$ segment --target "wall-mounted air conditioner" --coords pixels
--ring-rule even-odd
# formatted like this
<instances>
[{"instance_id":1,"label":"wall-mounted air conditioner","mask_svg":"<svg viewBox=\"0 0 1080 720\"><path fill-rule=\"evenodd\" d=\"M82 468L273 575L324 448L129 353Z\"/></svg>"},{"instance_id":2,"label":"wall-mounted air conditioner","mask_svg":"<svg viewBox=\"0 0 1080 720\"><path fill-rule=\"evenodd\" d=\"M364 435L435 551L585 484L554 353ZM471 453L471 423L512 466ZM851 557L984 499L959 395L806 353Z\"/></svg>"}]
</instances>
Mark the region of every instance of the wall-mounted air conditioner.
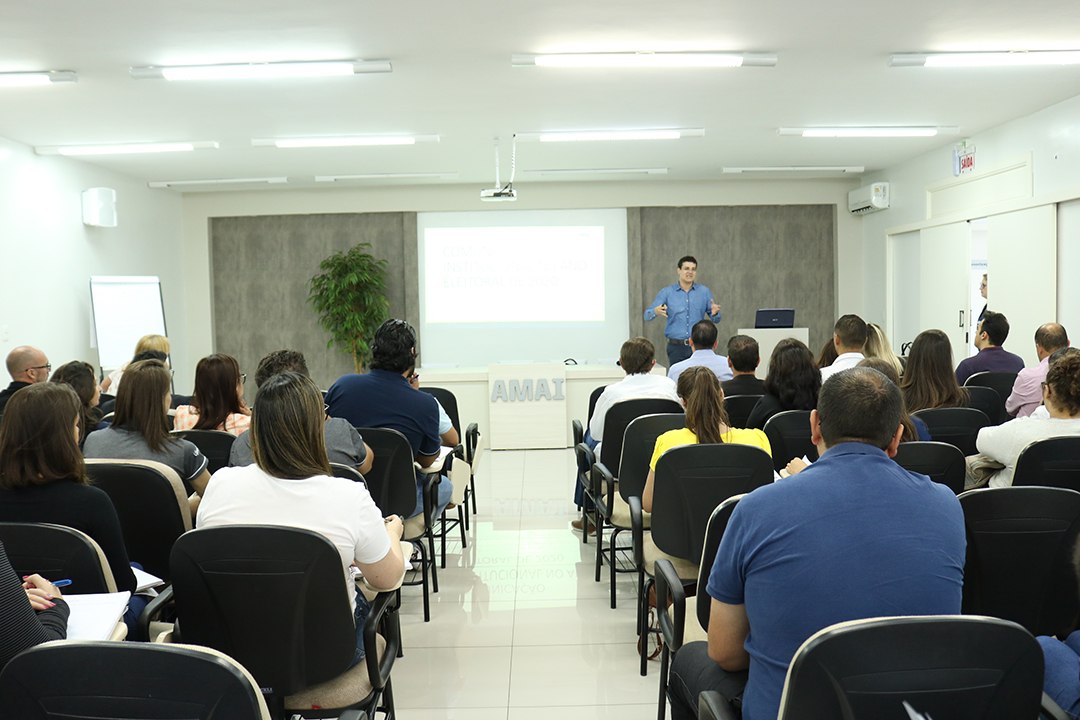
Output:
<instances>
[{"instance_id":1,"label":"wall-mounted air conditioner","mask_svg":"<svg viewBox=\"0 0 1080 720\"><path fill-rule=\"evenodd\" d=\"M889 188L889 182L877 182L849 192L848 197L849 210L852 214L861 215L888 209L890 205Z\"/></svg>"}]
</instances>

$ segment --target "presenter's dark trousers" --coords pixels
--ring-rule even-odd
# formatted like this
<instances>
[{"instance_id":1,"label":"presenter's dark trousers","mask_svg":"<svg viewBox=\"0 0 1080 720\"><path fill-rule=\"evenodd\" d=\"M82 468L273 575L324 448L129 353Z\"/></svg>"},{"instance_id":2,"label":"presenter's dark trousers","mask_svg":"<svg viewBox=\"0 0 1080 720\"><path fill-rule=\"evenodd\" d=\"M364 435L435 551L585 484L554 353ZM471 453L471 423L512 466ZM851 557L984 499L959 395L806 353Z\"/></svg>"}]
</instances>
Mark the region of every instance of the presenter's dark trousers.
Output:
<instances>
[{"instance_id":1,"label":"presenter's dark trousers","mask_svg":"<svg viewBox=\"0 0 1080 720\"><path fill-rule=\"evenodd\" d=\"M699 641L685 644L676 654L670 668L668 695L671 705L671 720L694 720L697 716L698 695L703 691L710 690L718 691L733 704L734 708L741 714L741 699L748 676L747 671L735 672L727 672L708 657L707 642Z\"/></svg>"},{"instance_id":2,"label":"presenter's dark trousers","mask_svg":"<svg viewBox=\"0 0 1080 720\"><path fill-rule=\"evenodd\" d=\"M676 363L688 359L692 353L690 346L686 344L675 344L669 341L666 346L666 350L669 363L669 368Z\"/></svg>"}]
</instances>

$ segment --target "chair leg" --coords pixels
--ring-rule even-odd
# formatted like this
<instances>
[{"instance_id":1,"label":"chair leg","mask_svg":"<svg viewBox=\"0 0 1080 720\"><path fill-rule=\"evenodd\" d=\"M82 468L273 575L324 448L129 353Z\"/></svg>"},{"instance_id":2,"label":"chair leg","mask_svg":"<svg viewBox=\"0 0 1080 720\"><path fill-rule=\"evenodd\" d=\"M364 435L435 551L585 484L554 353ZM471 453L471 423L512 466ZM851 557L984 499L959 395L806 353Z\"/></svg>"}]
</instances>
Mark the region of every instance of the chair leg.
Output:
<instances>
[{"instance_id":1,"label":"chair leg","mask_svg":"<svg viewBox=\"0 0 1080 720\"><path fill-rule=\"evenodd\" d=\"M596 525L596 550L595 567L594 582L600 582L601 578L601 567L603 559L603 531L604 529L602 524ZM583 532L588 533L588 522L586 522L583 528Z\"/></svg>"},{"instance_id":2,"label":"chair leg","mask_svg":"<svg viewBox=\"0 0 1080 720\"><path fill-rule=\"evenodd\" d=\"M609 568L610 598L610 608L615 609L617 605L616 594L616 540L619 530L614 528L609 538L610 558Z\"/></svg>"},{"instance_id":3,"label":"chair leg","mask_svg":"<svg viewBox=\"0 0 1080 720\"><path fill-rule=\"evenodd\" d=\"M435 593L439 592L436 557L434 538L431 528L428 528L427 535L431 557L431 563L432 589Z\"/></svg>"},{"instance_id":4,"label":"chair leg","mask_svg":"<svg viewBox=\"0 0 1080 720\"><path fill-rule=\"evenodd\" d=\"M640 675L643 677L647 676L648 650L650 631L647 618L648 608L647 598L649 590L653 585L653 581L650 577L645 583L640 601L640 606L643 610L639 616L639 620L642 631L639 637Z\"/></svg>"},{"instance_id":5,"label":"chair leg","mask_svg":"<svg viewBox=\"0 0 1080 720\"><path fill-rule=\"evenodd\" d=\"M429 590L428 563L426 551L422 539L414 542L420 553L420 561L422 589L424 613L424 621L429 623L430 619Z\"/></svg>"},{"instance_id":6,"label":"chair leg","mask_svg":"<svg viewBox=\"0 0 1080 720\"><path fill-rule=\"evenodd\" d=\"M669 670L669 649L665 644L661 650L658 706L657 716L657 720L665 720L666 712L666 698L667 682Z\"/></svg>"},{"instance_id":7,"label":"chair leg","mask_svg":"<svg viewBox=\"0 0 1080 720\"><path fill-rule=\"evenodd\" d=\"M447 524L445 508L440 518L440 540L441 550L440 567L444 569L446 568L446 546Z\"/></svg>"},{"instance_id":8,"label":"chair leg","mask_svg":"<svg viewBox=\"0 0 1080 720\"><path fill-rule=\"evenodd\" d=\"M470 504L469 499L471 494L469 489L467 486L465 493L463 502L464 516L464 528L467 532L470 528Z\"/></svg>"},{"instance_id":9,"label":"chair leg","mask_svg":"<svg viewBox=\"0 0 1080 720\"><path fill-rule=\"evenodd\" d=\"M475 474L471 472L470 477L470 493L472 505L472 509L473 515L477 513L476 503L475 496Z\"/></svg>"},{"instance_id":10,"label":"chair leg","mask_svg":"<svg viewBox=\"0 0 1080 720\"><path fill-rule=\"evenodd\" d=\"M384 688L382 692L382 709L385 714L387 720L394 720L395 716L395 711L392 686L392 678L388 677ZM371 717L374 718L374 711Z\"/></svg>"},{"instance_id":11,"label":"chair leg","mask_svg":"<svg viewBox=\"0 0 1080 720\"><path fill-rule=\"evenodd\" d=\"M401 636L400 621L401 597L401 591L400 587L395 592L395 600L394 609L395 621L398 626L397 630L399 639ZM404 644L399 640L398 646L397 657L400 658L404 657L404 652L403 650ZM425 623L427 620L425 617Z\"/></svg>"},{"instance_id":12,"label":"chair leg","mask_svg":"<svg viewBox=\"0 0 1080 720\"><path fill-rule=\"evenodd\" d=\"M637 570L637 603L636 607L637 617L637 633L639 637L644 633L643 620L647 610L643 610L643 605L647 603L644 593L645 577L643 568L639 567Z\"/></svg>"},{"instance_id":13,"label":"chair leg","mask_svg":"<svg viewBox=\"0 0 1080 720\"><path fill-rule=\"evenodd\" d=\"M464 508L459 505L457 509L458 511L458 523L462 545L462 549L467 548L467 541L466 534L468 513L467 504Z\"/></svg>"},{"instance_id":14,"label":"chair leg","mask_svg":"<svg viewBox=\"0 0 1080 720\"><path fill-rule=\"evenodd\" d=\"M588 541L590 521L587 508L583 501L581 509L582 537L582 543L587 545Z\"/></svg>"}]
</instances>

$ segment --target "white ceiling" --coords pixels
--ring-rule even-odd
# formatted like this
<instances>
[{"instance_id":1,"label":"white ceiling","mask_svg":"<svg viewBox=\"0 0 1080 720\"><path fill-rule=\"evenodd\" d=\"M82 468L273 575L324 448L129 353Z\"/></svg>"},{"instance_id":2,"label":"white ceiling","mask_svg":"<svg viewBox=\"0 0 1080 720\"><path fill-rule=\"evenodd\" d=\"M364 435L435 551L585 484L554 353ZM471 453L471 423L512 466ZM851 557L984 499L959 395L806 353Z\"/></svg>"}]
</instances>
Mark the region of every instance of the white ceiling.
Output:
<instances>
[{"instance_id":1,"label":"white ceiling","mask_svg":"<svg viewBox=\"0 0 1080 720\"><path fill-rule=\"evenodd\" d=\"M771 0L741 3L714 0L589 2L546 0L531 3L338 0L183 0L167 3L103 0L62 3L6 0L0 23L0 71L58 69L78 71L79 83L0 91L0 135L34 146L148 141L217 140L221 149L177 154L87 160L148 181L284 175L302 184L316 175L451 171L459 182L490 185L494 179L493 138L503 137L503 183L509 171L509 139L514 132L643 128L705 128L705 137L674 142L519 144L517 184L566 177L531 177L522 171L545 169L645 167L669 168L668 179L717 179L723 166L864 165L868 171L889 166L960 138L817 140L777 136L778 126L871 124L957 126L962 138L1080 93L1080 67L956 70L887 67L888 56L895 52L1080 48L1080 2L1028 0L870 2ZM509 62L513 52L714 50L773 52L780 58L775 68L654 71L515 68ZM390 59L394 73L319 80L181 83L129 78L129 66L350 58ZM251 138L386 133L438 133L442 142L404 147L289 150L250 146ZM574 176L573 180L618 179L632 176Z\"/></svg>"}]
</instances>

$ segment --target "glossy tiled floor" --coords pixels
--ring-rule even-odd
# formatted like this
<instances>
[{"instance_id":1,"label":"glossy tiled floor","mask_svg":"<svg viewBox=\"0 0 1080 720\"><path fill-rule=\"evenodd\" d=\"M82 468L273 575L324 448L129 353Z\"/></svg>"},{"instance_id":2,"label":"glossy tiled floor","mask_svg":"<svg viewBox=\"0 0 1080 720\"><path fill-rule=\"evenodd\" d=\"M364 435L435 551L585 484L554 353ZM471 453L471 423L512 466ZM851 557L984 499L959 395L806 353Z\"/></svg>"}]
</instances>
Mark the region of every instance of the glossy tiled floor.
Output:
<instances>
[{"instance_id":1,"label":"glossy tiled floor","mask_svg":"<svg viewBox=\"0 0 1080 720\"><path fill-rule=\"evenodd\" d=\"M580 535L570 531L569 522L575 517L572 499L574 464L572 450L492 451L482 456L476 482L479 514L474 518L466 550L458 542L448 545L447 569L439 571L440 592L432 596L432 620L424 624L419 588L404 589L401 621L405 654L394 667L393 680L396 707L401 720L455 719L486 720L535 720L555 717L565 720L641 720L655 718L659 663L650 663L648 678L638 676L634 611L634 575L625 573L618 578L619 608L609 609L606 567L600 583L593 583L594 544L582 545Z\"/></svg>"}]
</instances>

